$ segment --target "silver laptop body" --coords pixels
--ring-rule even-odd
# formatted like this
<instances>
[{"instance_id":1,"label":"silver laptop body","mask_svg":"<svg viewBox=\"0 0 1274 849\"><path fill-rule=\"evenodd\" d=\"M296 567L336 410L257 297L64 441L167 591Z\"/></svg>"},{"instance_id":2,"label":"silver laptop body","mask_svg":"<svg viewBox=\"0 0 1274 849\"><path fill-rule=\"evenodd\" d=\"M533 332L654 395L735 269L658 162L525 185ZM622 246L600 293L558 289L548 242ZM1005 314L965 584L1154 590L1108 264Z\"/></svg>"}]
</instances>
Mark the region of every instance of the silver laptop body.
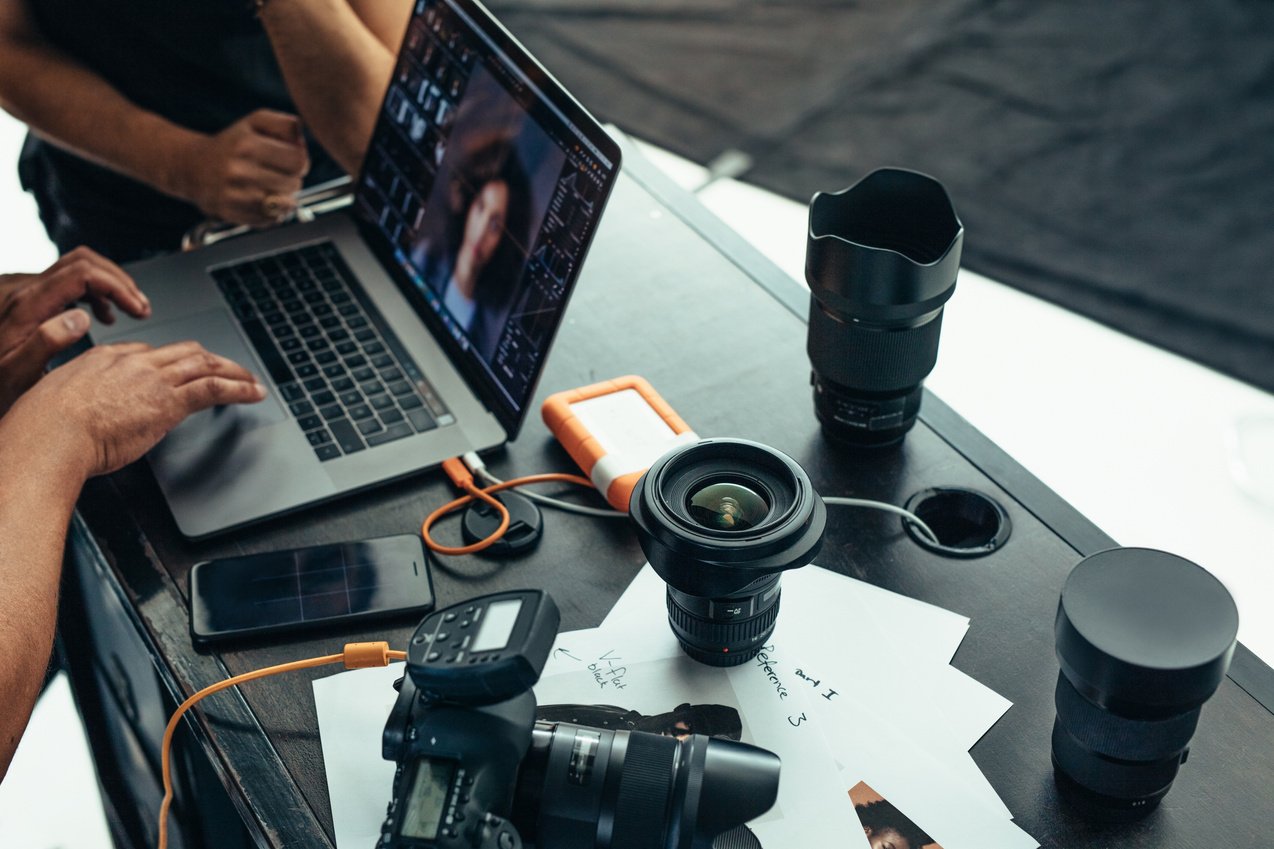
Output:
<instances>
[{"instance_id":1,"label":"silver laptop body","mask_svg":"<svg viewBox=\"0 0 1274 849\"><path fill-rule=\"evenodd\" d=\"M269 391L261 404L218 408L195 415L172 431L147 457L182 534L196 539L425 470L464 452L489 450L516 436L619 166L619 149L592 118L473 0L419 0L349 209L127 267L152 303L151 319L94 326L94 342L141 341L157 345L190 339L255 371ZM520 194L528 226L514 234L510 212L502 241L521 269L506 275L485 327L446 298L455 278L432 273L431 246L443 244L441 219L463 220L443 200L479 178L464 176L467 140L492 136L502 134L502 162L522 173L508 195ZM314 284L294 283L298 265Z\"/></svg>"}]
</instances>

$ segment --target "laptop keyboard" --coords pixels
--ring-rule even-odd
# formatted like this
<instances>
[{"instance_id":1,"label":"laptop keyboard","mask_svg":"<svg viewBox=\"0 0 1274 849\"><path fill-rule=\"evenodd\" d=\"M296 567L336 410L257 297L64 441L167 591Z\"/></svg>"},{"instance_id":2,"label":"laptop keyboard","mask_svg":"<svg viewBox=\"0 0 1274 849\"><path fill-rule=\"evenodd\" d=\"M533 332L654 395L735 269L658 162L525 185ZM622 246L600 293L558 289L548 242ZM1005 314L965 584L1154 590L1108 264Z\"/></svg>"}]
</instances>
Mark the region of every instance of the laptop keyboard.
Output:
<instances>
[{"instance_id":1,"label":"laptop keyboard","mask_svg":"<svg viewBox=\"0 0 1274 849\"><path fill-rule=\"evenodd\" d=\"M209 270L257 352L290 411L320 460L327 461L452 423L454 419L371 304L350 283L353 276L331 243L321 243Z\"/></svg>"}]
</instances>

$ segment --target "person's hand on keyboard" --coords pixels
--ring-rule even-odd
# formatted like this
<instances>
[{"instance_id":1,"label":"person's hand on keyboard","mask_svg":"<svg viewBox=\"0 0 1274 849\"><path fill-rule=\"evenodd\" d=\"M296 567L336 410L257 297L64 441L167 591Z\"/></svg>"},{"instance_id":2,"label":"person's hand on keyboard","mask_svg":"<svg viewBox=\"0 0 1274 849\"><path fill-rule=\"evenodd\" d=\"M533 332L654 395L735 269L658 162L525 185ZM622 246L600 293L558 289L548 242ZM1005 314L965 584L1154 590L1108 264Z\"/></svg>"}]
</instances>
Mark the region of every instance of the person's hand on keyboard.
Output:
<instances>
[{"instance_id":1,"label":"person's hand on keyboard","mask_svg":"<svg viewBox=\"0 0 1274 849\"><path fill-rule=\"evenodd\" d=\"M88 248L77 248L62 257L45 271L38 274L12 274L0 276L0 415L10 408L17 398L39 379L50 359L82 338L89 329L89 317L82 309L67 309L67 305L80 300L89 306L100 321L113 323L112 303L138 319L150 314L150 304L131 277L117 265Z\"/></svg>"},{"instance_id":2,"label":"person's hand on keyboard","mask_svg":"<svg viewBox=\"0 0 1274 849\"><path fill-rule=\"evenodd\" d=\"M191 341L154 348L141 342L96 346L48 374L15 403L4 419L5 430L15 429L30 434L43 434L45 451L57 452L82 479L111 472L139 458L187 416L210 407L234 403L253 403L263 400L267 392L249 371Z\"/></svg>"}]
</instances>

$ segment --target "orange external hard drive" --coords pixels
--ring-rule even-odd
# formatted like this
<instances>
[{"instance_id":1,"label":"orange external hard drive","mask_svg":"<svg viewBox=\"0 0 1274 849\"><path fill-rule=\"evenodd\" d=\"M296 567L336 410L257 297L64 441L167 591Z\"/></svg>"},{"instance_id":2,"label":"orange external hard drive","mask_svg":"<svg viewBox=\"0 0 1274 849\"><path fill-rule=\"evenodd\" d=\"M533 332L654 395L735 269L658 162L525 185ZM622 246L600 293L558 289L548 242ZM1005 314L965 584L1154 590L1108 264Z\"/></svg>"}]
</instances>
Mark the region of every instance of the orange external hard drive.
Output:
<instances>
[{"instance_id":1,"label":"orange external hard drive","mask_svg":"<svg viewBox=\"0 0 1274 849\"><path fill-rule=\"evenodd\" d=\"M643 377L630 375L550 395L542 405L542 416L546 425L614 509L627 512L632 489L641 475L656 459L676 447L698 441L698 437Z\"/></svg>"}]
</instances>

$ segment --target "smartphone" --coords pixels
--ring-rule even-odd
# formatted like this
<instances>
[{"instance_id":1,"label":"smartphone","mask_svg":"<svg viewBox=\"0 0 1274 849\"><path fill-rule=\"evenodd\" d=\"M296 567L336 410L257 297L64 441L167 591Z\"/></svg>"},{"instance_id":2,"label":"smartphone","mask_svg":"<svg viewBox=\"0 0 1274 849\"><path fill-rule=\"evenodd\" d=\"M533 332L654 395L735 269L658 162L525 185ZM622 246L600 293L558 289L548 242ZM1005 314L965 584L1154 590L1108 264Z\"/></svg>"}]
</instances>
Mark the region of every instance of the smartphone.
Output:
<instances>
[{"instance_id":1,"label":"smartphone","mask_svg":"<svg viewBox=\"0 0 1274 849\"><path fill-rule=\"evenodd\" d=\"M430 611L435 604L428 564L421 538L413 534L402 535L206 561L195 564L191 572L190 631L197 647L216 641L299 630L319 629L333 624Z\"/></svg>"}]
</instances>

